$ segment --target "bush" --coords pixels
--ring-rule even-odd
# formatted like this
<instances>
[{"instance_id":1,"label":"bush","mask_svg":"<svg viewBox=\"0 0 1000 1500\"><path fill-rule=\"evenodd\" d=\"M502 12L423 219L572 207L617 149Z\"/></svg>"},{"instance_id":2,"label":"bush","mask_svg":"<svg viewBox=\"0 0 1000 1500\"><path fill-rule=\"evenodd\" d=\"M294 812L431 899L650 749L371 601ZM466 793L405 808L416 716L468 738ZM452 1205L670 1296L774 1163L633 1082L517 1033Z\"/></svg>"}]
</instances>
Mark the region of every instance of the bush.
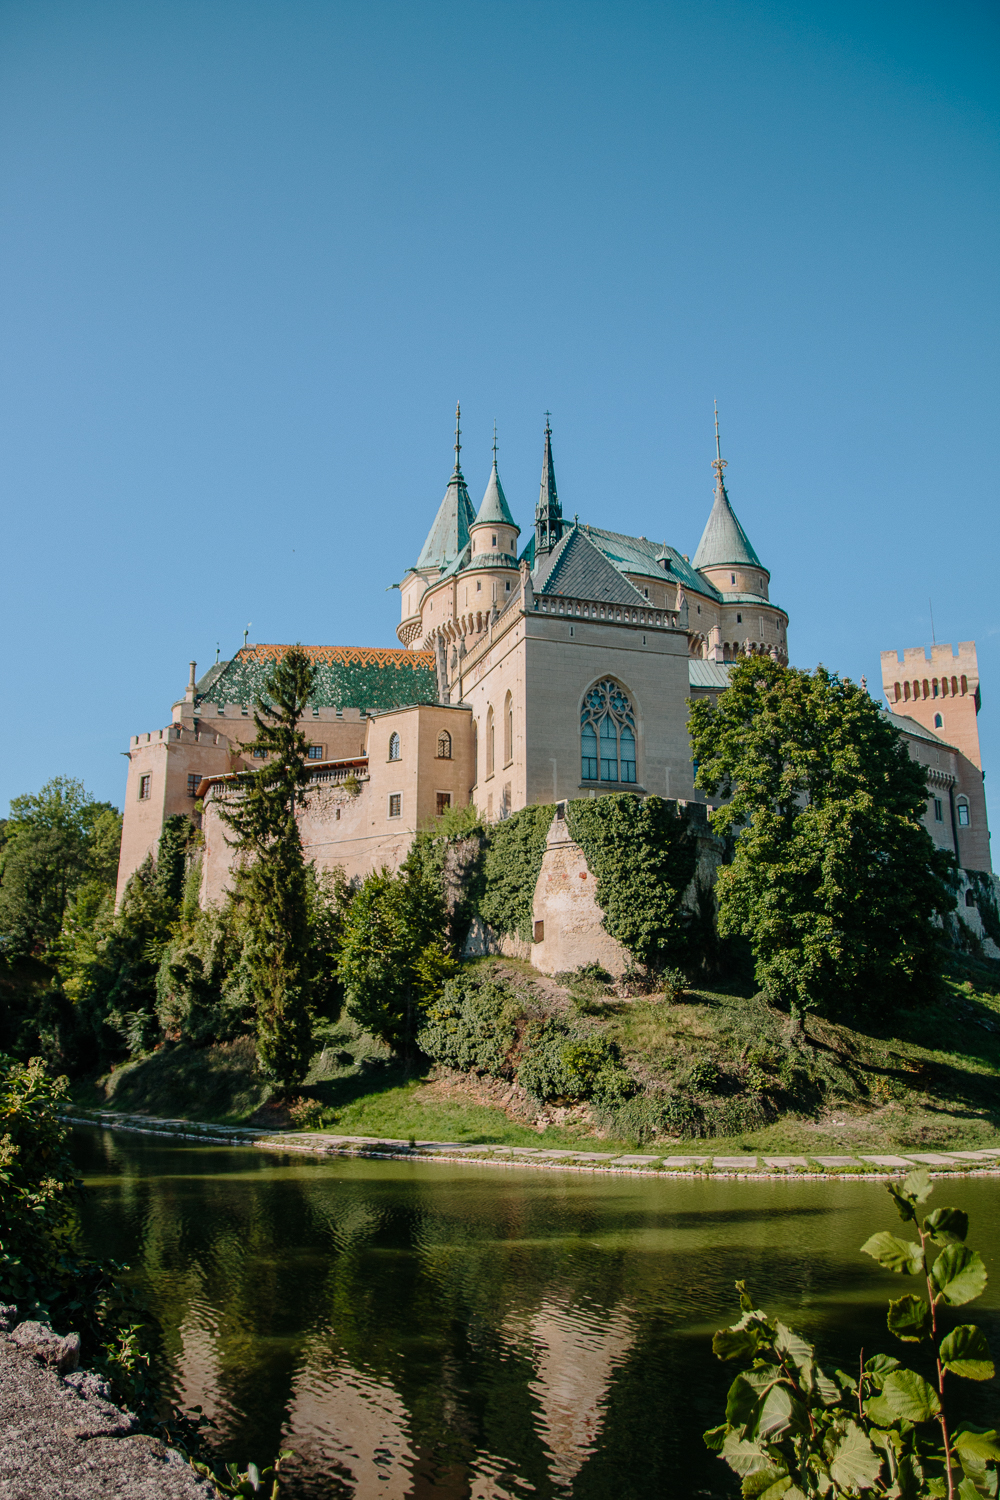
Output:
<instances>
[{"instance_id":1,"label":"bush","mask_svg":"<svg viewBox=\"0 0 1000 1500\"><path fill-rule=\"evenodd\" d=\"M516 1080L531 1095L540 1101L563 1100L571 1102L592 1099L599 1105L609 1108L621 1103L635 1092L636 1084L621 1063L617 1047L598 1033L572 1033L557 1020L530 1022L523 1039L521 1059Z\"/></svg>"},{"instance_id":2,"label":"bush","mask_svg":"<svg viewBox=\"0 0 1000 1500\"><path fill-rule=\"evenodd\" d=\"M475 1070L496 1077L510 1077L514 1074L511 1058L517 1039L517 1023L523 1014L521 1003L509 986L497 979L460 975L446 982L440 999L428 1008L426 1023L417 1036L417 1042L423 1052L439 1063L462 1070Z\"/></svg>"}]
</instances>

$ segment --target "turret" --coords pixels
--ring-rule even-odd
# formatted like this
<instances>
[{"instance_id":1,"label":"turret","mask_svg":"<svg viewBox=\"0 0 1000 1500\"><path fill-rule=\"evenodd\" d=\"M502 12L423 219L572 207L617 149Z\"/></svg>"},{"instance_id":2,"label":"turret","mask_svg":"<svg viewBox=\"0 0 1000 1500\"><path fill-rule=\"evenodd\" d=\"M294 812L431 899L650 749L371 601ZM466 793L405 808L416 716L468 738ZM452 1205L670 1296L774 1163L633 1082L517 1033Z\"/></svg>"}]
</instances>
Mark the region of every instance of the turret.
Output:
<instances>
[{"instance_id":1,"label":"turret","mask_svg":"<svg viewBox=\"0 0 1000 1500\"><path fill-rule=\"evenodd\" d=\"M397 637L408 647L419 644L421 637L420 602L426 589L444 569L452 565L468 546L470 528L475 514L460 465L460 404L456 404L455 463L445 494L414 568L410 569L400 586L401 600L401 622L397 629Z\"/></svg>"},{"instance_id":2,"label":"turret","mask_svg":"<svg viewBox=\"0 0 1000 1500\"><path fill-rule=\"evenodd\" d=\"M546 413L545 441L539 500L536 508L535 523L535 559L548 554L560 542L563 532L562 511L557 492L551 443L551 430L548 413Z\"/></svg>"},{"instance_id":3,"label":"turret","mask_svg":"<svg viewBox=\"0 0 1000 1500\"><path fill-rule=\"evenodd\" d=\"M718 423L718 413L716 408L716 436L717 456L711 466L717 471L714 504L693 561L692 565L723 594L741 594L767 601L769 574L758 558L730 503L723 476L727 462L721 458Z\"/></svg>"},{"instance_id":4,"label":"turret","mask_svg":"<svg viewBox=\"0 0 1000 1500\"><path fill-rule=\"evenodd\" d=\"M517 539L520 529L514 521L505 497L498 473L496 431L494 431L493 463L489 481L479 510L469 528L471 551L468 568L517 567Z\"/></svg>"}]
</instances>

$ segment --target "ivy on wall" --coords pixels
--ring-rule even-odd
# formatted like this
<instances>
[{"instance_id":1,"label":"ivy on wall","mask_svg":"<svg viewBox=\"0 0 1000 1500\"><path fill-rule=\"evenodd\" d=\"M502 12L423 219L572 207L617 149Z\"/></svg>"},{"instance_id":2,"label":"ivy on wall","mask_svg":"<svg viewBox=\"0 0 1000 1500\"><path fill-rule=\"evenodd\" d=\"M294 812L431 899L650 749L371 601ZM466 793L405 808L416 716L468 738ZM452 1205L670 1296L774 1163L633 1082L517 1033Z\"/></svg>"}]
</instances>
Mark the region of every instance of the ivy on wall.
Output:
<instances>
[{"instance_id":1,"label":"ivy on wall","mask_svg":"<svg viewBox=\"0 0 1000 1500\"><path fill-rule=\"evenodd\" d=\"M547 834L555 812L554 803L528 806L492 827L483 866L484 890L479 902L479 911L483 921L499 933L518 936L527 941L531 940L534 891L541 868Z\"/></svg>"},{"instance_id":2,"label":"ivy on wall","mask_svg":"<svg viewBox=\"0 0 1000 1500\"><path fill-rule=\"evenodd\" d=\"M680 963L685 955L690 913L681 904L684 892L694 875L698 845L690 832L688 816L676 804L652 795L640 800L627 792L571 801L566 809L570 834L581 846L597 882L596 898L605 915L604 926L627 949L635 961L654 970Z\"/></svg>"}]
</instances>

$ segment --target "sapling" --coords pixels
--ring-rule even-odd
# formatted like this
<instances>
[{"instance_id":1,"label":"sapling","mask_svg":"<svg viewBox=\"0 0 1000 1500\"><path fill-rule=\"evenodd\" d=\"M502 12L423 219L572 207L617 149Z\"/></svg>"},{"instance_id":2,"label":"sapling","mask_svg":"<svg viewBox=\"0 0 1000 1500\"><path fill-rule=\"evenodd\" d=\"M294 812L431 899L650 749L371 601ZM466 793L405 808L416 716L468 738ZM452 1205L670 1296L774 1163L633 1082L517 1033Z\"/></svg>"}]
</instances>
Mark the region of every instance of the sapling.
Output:
<instances>
[{"instance_id":1,"label":"sapling","mask_svg":"<svg viewBox=\"0 0 1000 1500\"><path fill-rule=\"evenodd\" d=\"M985 1335L975 1324L945 1326L947 1310L975 1301L987 1287L987 1272L980 1255L967 1245L968 1215L945 1206L921 1218L918 1211L933 1189L927 1172L920 1170L888 1186L902 1220L916 1225L916 1241L880 1230L860 1248L891 1273L922 1277L927 1295L908 1294L889 1302L887 1325L902 1342L926 1345L931 1381L890 1355L860 1356L857 1373L823 1370L810 1343L754 1306L743 1282L737 1283L743 1317L713 1337L713 1350L720 1359L749 1358L752 1366L738 1375L728 1393L725 1422L705 1434L705 1442L742 1478L742 1495L767 1500L798 1500L869 1495L911 1500L967 1500L997 1496L998 1433L949 1419L945 1390L950 1376L981 1381L994 1378L994 1365Z\"/></svg>"}]
</instances>

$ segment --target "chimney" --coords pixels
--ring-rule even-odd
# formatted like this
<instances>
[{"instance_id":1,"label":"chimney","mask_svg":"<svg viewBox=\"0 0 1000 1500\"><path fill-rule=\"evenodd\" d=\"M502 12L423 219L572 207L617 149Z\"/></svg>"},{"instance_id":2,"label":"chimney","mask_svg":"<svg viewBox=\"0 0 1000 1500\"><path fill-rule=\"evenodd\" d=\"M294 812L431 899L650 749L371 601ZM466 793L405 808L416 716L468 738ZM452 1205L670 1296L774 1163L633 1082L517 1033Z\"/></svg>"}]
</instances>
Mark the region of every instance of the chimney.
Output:
<instances>
[{"instance_id":1,"label":"chimney","mask_svg":"<svg viewBox=\"0 0 1000 1500\"><path fill-rule=\"evenodd\" d=\"M185 701L193 703L195 695L196 685L196 662L191 660L189 680L185 696Z\"/></svg>"}]
</instances>

